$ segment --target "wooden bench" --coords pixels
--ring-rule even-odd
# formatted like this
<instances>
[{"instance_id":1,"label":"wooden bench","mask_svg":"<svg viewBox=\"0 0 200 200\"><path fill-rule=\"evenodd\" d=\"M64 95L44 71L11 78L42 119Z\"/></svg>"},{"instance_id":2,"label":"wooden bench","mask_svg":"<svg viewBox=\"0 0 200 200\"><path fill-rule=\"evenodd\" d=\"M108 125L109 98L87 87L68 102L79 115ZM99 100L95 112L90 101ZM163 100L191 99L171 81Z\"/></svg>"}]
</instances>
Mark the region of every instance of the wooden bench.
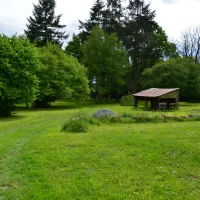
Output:
<instances>
[{"instance_id":1,"label":"wooden bench","mask_svg":"<svg viewBox=\"0 0 200 200\"><path fill-rule=\"evenodd\" d=\"M166 109L167 107L167 103L165 102L161 102L163 103L159 103L159 109L161 110L162 109Z\"/></svg>"}]
</instances>

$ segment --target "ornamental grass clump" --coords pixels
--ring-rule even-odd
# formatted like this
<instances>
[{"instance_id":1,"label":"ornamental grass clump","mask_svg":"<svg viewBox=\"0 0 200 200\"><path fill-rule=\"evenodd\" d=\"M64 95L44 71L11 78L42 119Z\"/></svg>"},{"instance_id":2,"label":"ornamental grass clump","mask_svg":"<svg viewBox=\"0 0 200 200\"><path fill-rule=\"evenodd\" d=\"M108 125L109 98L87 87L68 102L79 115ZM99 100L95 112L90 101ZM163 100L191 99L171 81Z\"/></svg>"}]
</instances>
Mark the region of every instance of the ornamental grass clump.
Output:
<instances>
[{"instance_id":1,"label":"ornamental grass clump","mask_svg":"<svg viewBox=\"0 0 200 200\"><path fill-rule=\"evenodd\" d=\"M87 131L89 127L89 118L87 114L88 113L82 112L78 112L80 113L76 113L67 120L63 125L61 129L61 132L87 132Z\"/></svg>"}]
</instances>

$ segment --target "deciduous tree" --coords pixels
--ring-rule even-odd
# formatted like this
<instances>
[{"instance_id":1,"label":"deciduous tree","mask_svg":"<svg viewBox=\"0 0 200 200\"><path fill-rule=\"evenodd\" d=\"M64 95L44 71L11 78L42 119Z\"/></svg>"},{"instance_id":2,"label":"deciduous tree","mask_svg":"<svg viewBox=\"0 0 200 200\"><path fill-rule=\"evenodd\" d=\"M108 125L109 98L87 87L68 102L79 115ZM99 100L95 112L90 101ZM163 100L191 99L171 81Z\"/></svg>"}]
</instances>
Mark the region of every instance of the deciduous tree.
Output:
<instances>
[{"instance_id":1,"label":"deciduous tree","mask_svg":"<svg viewBox=\"0 0 200 200\"><path fill-rule=\"evenodd\" d=\"M187 29L183 32L182 32L180 40L177 43L177 49L180 56L190 58L194 58L196 64L200 62L200 26L197 27L191 27Z\"/></svg>"},{"instance_id":2,"label":"deciduous tree","mask_svg":"<svg viewBox=\"0 0 200 200\"><path fill-rule=\"evenodd\" d=\"M31 104L36 97L38 86L38 80L36 76L36 71L39 67L39 59L36 50L34 46L30 44L28 40L21 37L14 36L10 38L4 35L0 35L0 116L9 116L14 109L15 109L16 105L22 103Z\"/></svg>"},{"instance_id":3,"label":"deciduous tree","mask_svg":"<svg viewBox=\"0 0 200 200\"><path fill-rule=\"evenodd\" d=\"M35 107L45 107L50 105L50 104L58 99L64 98L71 99L81 99L85 98L89 95L89 91L88 80L86 76L86 70L84 66L79 63L77 59L69 55L66 55L62 49L55 45L48 43L46 47L39 48L41 66L37 73L40 82L39 87L39 94L37 99L35 102Z\"/></svg>"},{"instance_id":4,"label":"deciduous tree","mask_svg":"<svg viewBox=\"0 0 200 200\"><path fill-rule=\"evenodd\" d=\"M125 84L124 79L125 79L125 75L127 71L127 67L129 66L128 61L128 57L127 52L123 49L122 45L118 40L115 34L108 35L102 30L97 26L93 28L93 29L87 41L85 42L83 50L84 54L84 63L88 70L89 79L92 87L96 94L97 102L100 100L101 96L106 95L109 101L112 94L119 94L123 85Z\"/></svg>"},{"instance_id":5,"label":"deciduous tree","mask_svg":"<svg viewBox=\"0 0 200 200\"><path fill-rule=\"evenodd\" d=\"M152 68L146 69L142 74L142 85L144 89L151 88L151 87L166 88L180 88L181 90L181 95L185 97L189 100L195 100L199 99L200 89L200 66L197 64L195 64L194 60L186 58L174 58L168 60L164 62L164 61L156 65Z\"/></svg>"},{"instance_id":6,"label":"deciduous tree","mask_svg":"<svg viewBox=\"0 0 200 200\"><path fill-rule=\"evenodd\" d=\"M82 47L82 43L80 39L77 35L74 34L72 39L67 45L65 49L65 52L68 54L73 56L74 57L80 61L78 62L81 62L83 55Z\"/></svg>"}]
</instances>

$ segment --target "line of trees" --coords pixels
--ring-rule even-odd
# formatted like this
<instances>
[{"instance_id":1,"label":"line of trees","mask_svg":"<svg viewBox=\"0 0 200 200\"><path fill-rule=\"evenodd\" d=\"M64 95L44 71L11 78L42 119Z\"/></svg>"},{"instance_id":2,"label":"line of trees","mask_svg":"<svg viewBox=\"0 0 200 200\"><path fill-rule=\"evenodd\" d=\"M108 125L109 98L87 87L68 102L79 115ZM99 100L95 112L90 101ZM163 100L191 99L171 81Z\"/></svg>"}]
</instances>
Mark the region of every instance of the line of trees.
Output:
<instances>
[{"instance_id":1,"label":"line of trees","mask_svg":"<svg viewBox=\"0 0 200 200\"><path fill-rule=\"evenodd\" d=\"M158 61L177 56L176 45L173 43L169 42L166 34L163 29L159 26L155 20L156 13L150 9L150 4L146 4L143 0L129 0L128 4L125 7L121 0L109 0L105 1L97 0L96 1L90 11L89 19L85 21L79 21L79 33L73 36L73 40L69 42L65 50L69 54L73 55L81 62L85 62L85 66L88 68L89 74L92 67L88 67L85 56L84 47L86 41L91 40L90 36L93 31L94 33L94 27L97 26L102 29L105 33L110 35L115 33L123 48L126 52L126 56L128 55L130 66L125 76L123 76L123 81L125 84L125 91L138 92L141 88L141 75L144 70L153 67ZM90 82L93 82L93 77L89 77ZM103 59L102 61L102 67L103 65ZM95 51L95 46L93 50Z\"/></svg>"},{"instance_id":2,"label":"line of trees","mask_svg":"<svg viewBox=\"0 0 200 200\"><path fill-rule=\"evenodd\" d=\"M115 86L107 94L108 99L111 93L116 95L116 88L118 89L117 93L122 94L128 92L137 92L142 89L146 89L150 87L177 87L181 88L181 96L188 100L199 100L200 88L199 82L200 76L199 70L200 54L200 27L190 28L183 32L179 42L170 42L164 30L159 26L155 20L156 12L150 9L150 5L143 0L129 0L126 5L119 0L96 0L90 11L89 19L85 21L79 21L79 34L73 35L73 39L68 44L65 51L75 57L87 67L89 74L94 73L96 68L99 68L94 76L89 76L91 86L98 87L98 82L94 81L94 77L101 75L101 79L104 83L103 87L102 94L106 95L108 79L104 74L100 74L101 69L107 71L107 76L109 73L109 68L101 57L102 55L96 50L101 41L102 35L98 39L94 41L94 36L98 30L93 27L97 26L106 34L112 35L114 32L125 52L124 56L124 60L129 59L129 65L122 64L120 68L115 68L115 58L111 62L116 74L120 69L123 74L121 77L121 85L113 82ZM94 52L95 58L89 57L85 49L85 44L91 43L89 51ZM96 65L98 59L102 61ZM99 96L99 91L96 91L96 95Z\"/></svg>"},{"instance_id":3,"label":"line of trees","mask_svg":"<svg viewBox=\"0 0 200 200\"><path fill-rule=\"evenodd\" d=\"M4 35L0 35L0 113L0 117L9 116L16 106L18 104L24 103L29 106L42 107L47 107L53 102L60 98L77 99L83 99L88 97L90 93L86 72L86 68L72 56L66 54L61 48L63 39L67 39L68 35L62 29L66 26L60 24L61 15L55 16L55 10L56 4L55 0L39 0L38 5L34 5L33 16L28 18L27 30L25 30L25 36L18 36L8 37Z\"/></svg>"},{"instance_id":4,"label":"line of trees","mask_svg":"<svg viewBox=\"0 0 200 200\"><path fill-rule=\"evenodd\" d=\"M9 116L16 106L18 104L24 103L29 106L42 107L46 107L56 100L61 98L76 99L87 98L90 92L88 81L86 74L86 68L78 62L78 60L71 56L64 53L62 49L56 45L49 43L45 46L41 47L35 47L35 45L31 44L27 38L14 36L12 37L8 37L4 35L0 35L0 77L0 116Z\"/></svg>"},{"instance_id":5,"label":"line of trees","mask_svg":"<svg viewBox=\"0 0 200 200\"><path fill-rule=\"evenodd\" d=\"M123 93L136 92L143 88L154 87L181 87L183 95L189 98L198 99L200 87L199 65L200 59L200 31L199 27L187 30L183 33L180 41L175 44L169 41L165 32L158 24L155 20L156 12L151 10L150 5L141 0L129 0L127 4L123 4L121 0L96 0L90 11L89 19L85 21L79 21L79 33L75 34L64 50L61 48L64 41L69 37L64 30L66 25L60 25L61 15L55 16L55 10L56 4L55 0L39 0L38 4L34 5L33 16L28 18L28 23L24 36L18 36L8 37L0 34L0 116L8 116L17 104L23 103L34 106L41 107L49 106L53 102L60 98L75 98L79 99L88 97L91 90L95 95L98 103L104 96L109 100L114 96L117 100Z\"/></svg>"}]
</instances>

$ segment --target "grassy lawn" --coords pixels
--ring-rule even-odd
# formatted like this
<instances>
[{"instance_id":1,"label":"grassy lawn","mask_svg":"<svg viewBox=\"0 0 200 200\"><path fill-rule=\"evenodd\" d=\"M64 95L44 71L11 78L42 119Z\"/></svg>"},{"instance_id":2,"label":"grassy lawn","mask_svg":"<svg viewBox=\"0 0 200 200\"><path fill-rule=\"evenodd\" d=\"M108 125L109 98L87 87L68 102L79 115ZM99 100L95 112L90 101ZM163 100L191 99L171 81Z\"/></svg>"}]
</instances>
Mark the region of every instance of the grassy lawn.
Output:
<instances>
[{"instance_id":1,"label":"grassy lawn","mask_svg":"<svg viewBox=\"0 0 200 200\"><path fill-rule=\"evenodd\" d=\"M40 109L34 110L22 109L18 110L16 115L8 119L0 119L0 200L15 200L19 199L32 200L78 199L83 200L107 199L119 200L142 199L146 200L151 199L177 199L186 199L190 200L195 199L200 199L200 122L177 122L150 124L104 124L100 126L90 126L88 133L64 133L60 132L60 128L67 118L73 113L82 110L92 113L100 108L107 108L117 113L128 112L133 112L150 113L147 111L135 110L128 106L122 107L117 104L104 105L88 104L84 104L77 106L71 103L60 102L50 109ZM170 112L174 115L179 115L191 113L200 113L200 104L192 104L182 103L179 111Z\"/></svg>"}]
</instances>

